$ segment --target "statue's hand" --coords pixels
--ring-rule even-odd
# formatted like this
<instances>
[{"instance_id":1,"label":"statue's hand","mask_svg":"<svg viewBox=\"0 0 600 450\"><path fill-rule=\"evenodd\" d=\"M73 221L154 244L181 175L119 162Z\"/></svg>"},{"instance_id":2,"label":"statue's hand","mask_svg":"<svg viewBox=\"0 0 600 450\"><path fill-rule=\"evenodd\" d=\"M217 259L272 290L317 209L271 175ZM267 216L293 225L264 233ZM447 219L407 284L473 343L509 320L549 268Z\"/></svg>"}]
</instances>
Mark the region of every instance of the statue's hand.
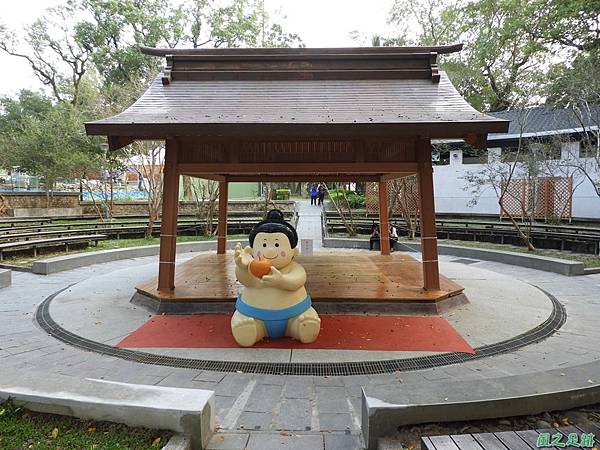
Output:
<instances>
[{"instance_id":1,"label":"statue's hand","mask_svg":"<svg viewBox=\"0 0 600 450\"><path fill-rule=\"evenodd\" d=\"M243 250L240 243L238 243L235 248L234 255L234 261L238 267L247 268L252 261L253 260L252 251L251 247L246 246Z\"/></svg>"},{"instance_id":2,"label":"statue's hand","mask_svg":"<svg viewBox=\"0 0 600 450\"><path fill-rule=\"evenodd\" d=\"M283 278L283 276L281 272L277 269L275 267L271 267L271 273L262 277L262 283L267 286L276 287L280 284Z\"/></svg>"}]
</instances>

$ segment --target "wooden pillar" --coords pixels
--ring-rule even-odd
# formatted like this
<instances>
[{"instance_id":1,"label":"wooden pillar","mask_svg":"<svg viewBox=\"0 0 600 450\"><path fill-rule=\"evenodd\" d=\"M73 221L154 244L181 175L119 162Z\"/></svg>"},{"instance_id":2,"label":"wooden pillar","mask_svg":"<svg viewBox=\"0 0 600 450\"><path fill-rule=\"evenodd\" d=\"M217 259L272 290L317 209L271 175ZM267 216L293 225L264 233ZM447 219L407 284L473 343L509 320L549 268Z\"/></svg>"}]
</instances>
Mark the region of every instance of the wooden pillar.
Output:
<instances>
[{"instance_id":1,"label":"wooden pillar","mask_svg":"<svg viewBox=\"0 0 600 450\"><path fill-rule=\"evenodd\" d=\"M379 206L380 226L380 249L382 255L390 255L389 225L388 206L388 196L387 181L378 181Z\"/></svg>"},{"instance_id":2,"label":"wooden pillar","mask_svg":"<svg viewBox=\"0 0 600 450\"><path fill-rule=\"evenodd\" d=\"M437 236L435 217L434 192L433 181L433 170L431 158L431 143L430 139L420 139L416 141L416 148L418 163L418 178L420 198L420 221L421 243L424 289L429 290L439 290L440 286L439 279Z\"/></svg>"},{"instance_id":3,"label":"wooden pillar","mask_svg":"<svg viewBox=\"0 0 600 450\"><path fill-rule=\"evenodd\" d=\"M228 196L228 181L219 182L219 208L218 231L217 254L225 254L226 250L227 236L227 218Z\"/></svg>"},{"instance_id":4,"label":"wooden pillar","mask_svg":"<svg viewBox=\"0 0 600 450\"><path fill-rule=\"evenodd\" d=\"M165 159L163 171L163 193L159 264L158 291L174 290L176 245L178 206L179 182L178 162L179 142L173 139L167 139L165 146Z\"/></svg>"}]
</instances>

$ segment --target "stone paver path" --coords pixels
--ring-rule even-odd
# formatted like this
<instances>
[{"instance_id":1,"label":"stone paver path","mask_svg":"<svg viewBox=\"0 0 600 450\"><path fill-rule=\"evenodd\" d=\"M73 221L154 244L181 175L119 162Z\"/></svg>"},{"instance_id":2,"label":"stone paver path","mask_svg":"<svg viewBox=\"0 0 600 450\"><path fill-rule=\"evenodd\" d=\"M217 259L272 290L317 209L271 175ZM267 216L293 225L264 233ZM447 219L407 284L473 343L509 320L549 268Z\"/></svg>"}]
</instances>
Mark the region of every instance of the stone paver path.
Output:
<instances>
[{"instance_id":1,"label":"stone paver path","mask_svg":"<svg viewBox=\"0 0 600 450\"><path fill-rule=\"evenodd\" d=\"M312 239L314 248L318 249L322 248L322 239L321 222L322 208L319 206L311 205L309 200L301 200L296 202L298 210L299 219L296 228L299 238L300 239Z\"/></svg>"},{"instance_id":2,"label":"stone paver path","mask_svg":"<svg viewBox=\"0 0 600 450\"><path fill-rule=\"evenodd\" d=\"M17 272L13 273L13 286L0 290L0 381L2 366L79 377L101 378L124 382L208 389L216 391L217 422L221 430L214 438L209 448L247 449L294 448L305 450L341 448L345 449L360 448L360 422L361 386L386 386L386 389L428 392L432 400L436 400L436 392L430 388L438 381L459 379L472 381L501 376L540 373L552 368L565 367L600 361L600 328L596 325L600 314L600 274L576 277L570 277L492 262L477 262L475 266L505 274L538 286L557 297L565 305L568 315L567 322L560 331L546 340L511 353L460 364L419 371L378 375L342 377L285 376L202 371L141 364L80 350L51 338L34 323L33 318L37 306L48 296L72 284L93 276L157 260L155 256L101 264L46 276ZM301 204L299 231L302 236L315 236L314 226L319 219L320 209Z\"/></svg>"}]
</instances>

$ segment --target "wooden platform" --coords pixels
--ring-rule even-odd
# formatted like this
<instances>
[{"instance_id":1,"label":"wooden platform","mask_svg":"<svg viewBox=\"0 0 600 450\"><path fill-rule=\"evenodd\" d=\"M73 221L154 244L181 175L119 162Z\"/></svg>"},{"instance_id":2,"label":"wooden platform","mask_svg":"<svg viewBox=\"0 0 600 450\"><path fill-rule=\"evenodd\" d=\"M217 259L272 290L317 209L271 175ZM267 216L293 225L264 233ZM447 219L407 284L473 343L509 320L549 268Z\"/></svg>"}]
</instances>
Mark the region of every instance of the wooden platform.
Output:
<instances>
[{"instance_id":1,"label":"wooden platform","mask_svg":"<svg viewBox=\"0 0 600 450\"><path fill-rule=\"evenodd\" d=\"M297 261L302 264L307 273L306 288L315 303L353 303L362 305L380 304L409 303L418 306L435 305L444 300L459 296L464 288L445 277L440 277L441 291L426 291L422 289L422 268L420 262L409 256L402 254L383 255L366 252L364 253L327 253L298 257ZM138 293L162 303L191 303L234 302L242 287L235 278L233 255L230 251L227 255L207 254L201 255L177 266L175 282L176 288L171 292L158 292L157 287L157 279L153 278L137 286ZM467 300L462 295L460 304Z\"/></svg>"},{"instance_id":2,"label":"wooden platform","mask_svg":"<svg viewBox=\"0 0 600 450\"><path fill-rule=\"evenodd\" d=\"M424 437L421 438L421 450L534 450L540 448L550 448L555 449L560 448L575 449L579 446L564 446L567 442L570 434L577 434L579 444L582 434L594 434L597 446L597 438L600 434L600 425L589 423L585 425L574 425L566 427L539 430L507 431L502 432ZM564 444L555 446L543 445L549 436L551 441Z\"/></svg>"}]
</instances>

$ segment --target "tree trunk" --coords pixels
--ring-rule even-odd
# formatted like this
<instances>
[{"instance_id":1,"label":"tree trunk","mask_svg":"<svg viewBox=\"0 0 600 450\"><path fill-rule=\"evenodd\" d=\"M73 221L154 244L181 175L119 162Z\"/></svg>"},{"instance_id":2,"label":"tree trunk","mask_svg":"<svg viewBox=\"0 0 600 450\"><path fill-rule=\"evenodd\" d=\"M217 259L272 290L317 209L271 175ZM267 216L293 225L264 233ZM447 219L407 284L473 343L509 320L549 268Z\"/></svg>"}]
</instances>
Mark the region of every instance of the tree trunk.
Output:
<instances>
[{"instance_id":1,"label":"tree trunk","mask_svg":"<svg viewBox=\"0 0 600 450\"><path fill-rule=\"evenodd\" d=\"M192 182L191 177L184 175L183 178L183 199L186 200L191 200L193 199L192 190Z\"/></svg>"},{"instance_id":2,"label":"tree trunk","mask_svg":"<svg viewBox=\"0 0 600 450\"><path fill-rule=\"evenodd\" d=\"M349 214L349 221L341 205L338 197L335 198L331 196L329 189L326 183L323 184L328 194L331 201L339 215L350 237L356 236L356 230L353 223L353 218L351 209L348 201L344 193L343 197L345 200L346 206L348 210Z\"/></svg>"}]
</instances>

